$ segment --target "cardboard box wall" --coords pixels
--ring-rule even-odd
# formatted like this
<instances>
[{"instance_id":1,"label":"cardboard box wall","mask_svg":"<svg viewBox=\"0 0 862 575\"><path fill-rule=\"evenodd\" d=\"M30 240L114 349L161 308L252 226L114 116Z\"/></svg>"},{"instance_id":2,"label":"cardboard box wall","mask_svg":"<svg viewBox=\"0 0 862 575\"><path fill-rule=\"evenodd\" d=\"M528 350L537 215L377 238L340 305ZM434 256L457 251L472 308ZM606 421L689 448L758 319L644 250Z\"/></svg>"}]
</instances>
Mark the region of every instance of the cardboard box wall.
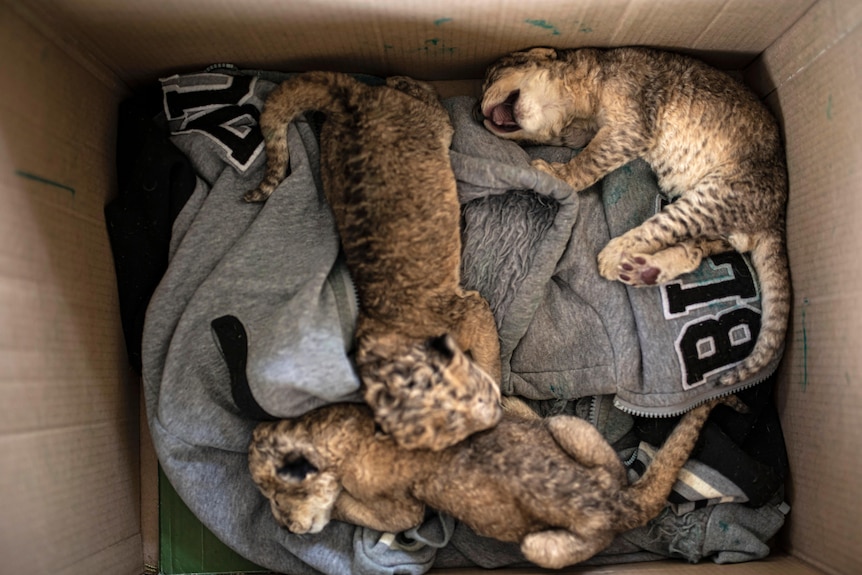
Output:
<instances>
[{"instance_id":1,"label":"cardboard box wall","mask_svg":"<svg viewBox=\"0 0 862 575\"><path fill-rule=\"evenodd\" d=\"M136 87L159 76L225 61L244 67L286 70L327 69L378 74L404 73L441 82L443 92L476 93L478 79L487 63L507 51L534 45L572 46L644 44L692 52L719 66L739 70L779 117L786 137L790 183L788 242L795 302L777 399L792 464L788 498L793 508L776 557L765 562L730 566L667 563L592 569L597 573L862 573L862 463L862 268L856 261L862 245L862 98L862 2L851 0L601 0L476 1L320 0L306 2L189 0L173 3L96 0L0 1L0 366L0 574L136 574L157 560L154 463L140 415L139 386L127 365L120 327L113 265L102 210L115 192L114 153L117 103Z\"/></svg>"}]
</instances>

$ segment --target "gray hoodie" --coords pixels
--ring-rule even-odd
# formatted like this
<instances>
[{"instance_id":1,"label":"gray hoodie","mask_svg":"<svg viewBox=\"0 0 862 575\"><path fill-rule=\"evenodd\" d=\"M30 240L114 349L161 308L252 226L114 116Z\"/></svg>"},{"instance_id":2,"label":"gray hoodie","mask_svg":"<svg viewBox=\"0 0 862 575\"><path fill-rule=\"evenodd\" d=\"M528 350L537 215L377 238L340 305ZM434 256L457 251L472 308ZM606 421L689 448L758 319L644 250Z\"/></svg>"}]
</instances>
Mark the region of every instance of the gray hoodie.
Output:
<instances>
[{"instance_id":1,"label":"gray hoodie","mask_svg":"<svg viewBox=\"0 0 862 575\"><path fill-rule=\"evenodd\" d=\"M333 521L317 536L293 536L277 525L247 471L247 449L253 426L266 417L293 417L325 403L360 400L350 355L356 303L350 278L340 257L334 221L320 189L318 149L314 121L296 121L289 131L292 172L264 205L244 204L240 198L262 178L265 158L256 120L266 95L276 84L262 77L213 73L176 76L163 80L166 114L174 143L190 158L198 175L197 189L174 224L169 267L148 307L143 342L143 373L147 415L160 464L180 496L207 527L234 550L270 570L292 573L424 573L454 530L452 519L435 515L404 539ZM639 223L659 207L660 194L646 164L634 161L579 195L562 182L529 167L531 155L562 162L574 152L560 148L525 149L491 135L471 119L471 98L446 100L456 130L451 159L463 205L464 284L481 292L493 306L500 333L504 392L534 399L567 399L615 393L618 404L632 412L667 414L682 412L716 392L711 383L724 364L730 367L741 357L720 357L725 348L738 351L756 336L755 316L759 318L758 291L746 259L738 255L703 267L673 287L634 289L599 278L594 257L609 238ZM721 286L732 286L738 293L714 292ZM731 335L738 346L725 346Z\"/></svg>"}]
</instances>

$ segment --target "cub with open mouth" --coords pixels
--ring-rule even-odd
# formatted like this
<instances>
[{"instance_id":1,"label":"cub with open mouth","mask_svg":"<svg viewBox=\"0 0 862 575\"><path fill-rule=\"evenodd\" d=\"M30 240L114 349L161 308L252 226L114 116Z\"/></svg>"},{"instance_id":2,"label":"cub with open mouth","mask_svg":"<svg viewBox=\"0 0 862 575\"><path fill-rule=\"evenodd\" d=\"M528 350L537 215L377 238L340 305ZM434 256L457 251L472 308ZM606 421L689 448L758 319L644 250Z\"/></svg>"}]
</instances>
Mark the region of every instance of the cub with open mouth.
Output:
<instances>
[{"instance_id":1,"label":"cub with open mouth","mask_svg":"<svg viewBox=\"0 0 862 575\"><path fill-rule=\"evenodd\" d=\"M499 137L525 143L559 145L583 149L567 163L549 163L537 158L532 166L561 179L578 191L588 188L610 172L642 157L657 175L659 187L672 201L661 211L619 237L613 238L597 256L598 270L603 277L637 287L665 284L697 268L705 256L732 250L750 253L761 287L762 319L755 347L743 362L719 378L722 385L733 385L754 377L778 356L783 345L790 308L790 283L785 241L785 213L787 197L787 177L783 148L776 120L752 92L729 75L692 58L670 52L632 47L602 50L589 48L562 50L535 48L506 55L489 68L476 114L485 127Z\"/></svg>"},{"instance_id":2,"label":"cub with open mouth","mask_svg":"<svg viewBox=\"0 0 862 575\"><path fill-rule=\"evenodd\" d=\"M483 97L474 110L474 117L490 131L501 138L517 140L525 144L539 144L562 145L574 148L583 147L596 133L599 125L598 119L589 115L572 114L572 109L594 109L596 104L594 95L587 91L575 92L568 90L566 84L555 80L556 73L552 70L538 66L531 66L532 60L521 57L522 52L516 52L502 60L490 70L483 87ZM546 49L535 48L528 53L535 54Z\"/></svg>"}]
</instances>

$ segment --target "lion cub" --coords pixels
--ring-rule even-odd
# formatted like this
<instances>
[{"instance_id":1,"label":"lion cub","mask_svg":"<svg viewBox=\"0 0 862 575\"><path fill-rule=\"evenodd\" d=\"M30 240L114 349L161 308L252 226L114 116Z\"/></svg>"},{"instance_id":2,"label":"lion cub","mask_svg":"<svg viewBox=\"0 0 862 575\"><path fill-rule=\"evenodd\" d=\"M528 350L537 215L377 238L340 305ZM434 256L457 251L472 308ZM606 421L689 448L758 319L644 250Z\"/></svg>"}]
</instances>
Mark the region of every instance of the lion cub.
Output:
<instances>
[{"instance_id":1,"label":"lion cub","mask_svg":"<svg viewBox=\"0 0 862 575\"><path fill-rule=\"evenodd\" d=\"M601 276L636 286L662 284L697 268L703 257L732 249L750 253L761 284L763 315L761 330L750 356L719 381L728 386L750 377L773 360L783 345L790 305L789 273L784 236L787 178L779 132L775 120L751 92L726 74L686 56L642 48L556 50L538 47L506 56L488 68L479 112L487 128L500 137L526 142L586 147L567 164L550 164L538 159L533 165L582 190L635 158L644 158L656 172L661 190L677 200L636 228L610 241L597 257Z\"/></svg>"},{"instance_id":2,"label":"lion cub","mask_svg":"<svg viewBox=\"0 0 862 575\"><path fill-rule=\"evenodd\" d=\"M310 72L286 80L267 97L260 120L267 156L266 174L260 186L244 195L246 201L264 201L284 178L289 161L287 124L305 111L318 110L327 115L320 134L322 189L333 211L348 266L358 293L359 311L356 333L356 363L366 402L373 408L378 424L404 448L442 449L477 431L493 426L501 417L499 341L494 317L487 302L476 292L460 288L460 208L448 150L453 132L448 115L431 86L403 77L388 78L385 86L369 86L341 73Z\"/></svg>"},{"instance_id":3,"label":"lion cub","mask_svg":"<svg viewBox=\"0 0 862 575\"><path fill-rule=\"evenodd\" d=\"M608 546L616 534L644 525L660 513L712 407L722 401L742 411L746 408L733 396L697 407L685 415L639 480L630 485L616 452L589 422L564 414L541 421L521 401L508 398L510 405L497 427L473 435L458 444L441 451L404 451L391 438L375 432L374 416L361 404L334 404L317 409L299 418L259 424L254 433L249 452L249 465L253 480L269 501L276 520L293 533L316 533L332 519L397 533L421 523L426 505L460 519L478 534L510 542L520 542L525 558L545 568L558 568L584 561Z\"/></svg>"}]
</instances>

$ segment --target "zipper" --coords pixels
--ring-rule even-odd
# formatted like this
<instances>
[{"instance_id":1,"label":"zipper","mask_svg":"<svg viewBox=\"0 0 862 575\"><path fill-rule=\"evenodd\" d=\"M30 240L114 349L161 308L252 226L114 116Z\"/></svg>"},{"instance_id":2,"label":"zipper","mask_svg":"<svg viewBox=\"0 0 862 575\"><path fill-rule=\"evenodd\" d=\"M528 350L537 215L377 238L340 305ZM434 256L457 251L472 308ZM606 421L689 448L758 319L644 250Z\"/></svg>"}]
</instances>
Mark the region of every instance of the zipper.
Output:
<instances>
[{"instance_id":1,"label":"zipper","mask_svg":"<svg viewBox=\"0 0 862 575\"><path fill-rule=\"evenodd\" d=\"M650 417L667 418L679 416L696 407L714 399L725 397L754 386L764 381L770 377L777 371L780 359L765 371L765 375L726 388L722 387L716 388L716 390L684 404L671 407L649 407L637 406L615 396L614 401L615 407L631 415L642 417Z\"/></svg>"},{"instance_id":2,"label":"zipper","mask_svg":"<svg viewBox=\"0 0 862 575\"><path fill-rule=\"evenodd\" d=\"M353 349L356 324L358 313L358 296L355 285L348 271L343 255L340 253L325 281L332 289L335 299L346 353L350 353Z\"/></svg>"},{"instance_id":3,"label":"zipper","mask_svg":"<svg viewBox=\"0 0 862 575\"><path fill-rule=\"evenodd\" d=\"M590 399L590 403L588 413L588 420L594 427L598 428L598 402L599 396L593 395Z\"/></svg>"}]
</instances>

